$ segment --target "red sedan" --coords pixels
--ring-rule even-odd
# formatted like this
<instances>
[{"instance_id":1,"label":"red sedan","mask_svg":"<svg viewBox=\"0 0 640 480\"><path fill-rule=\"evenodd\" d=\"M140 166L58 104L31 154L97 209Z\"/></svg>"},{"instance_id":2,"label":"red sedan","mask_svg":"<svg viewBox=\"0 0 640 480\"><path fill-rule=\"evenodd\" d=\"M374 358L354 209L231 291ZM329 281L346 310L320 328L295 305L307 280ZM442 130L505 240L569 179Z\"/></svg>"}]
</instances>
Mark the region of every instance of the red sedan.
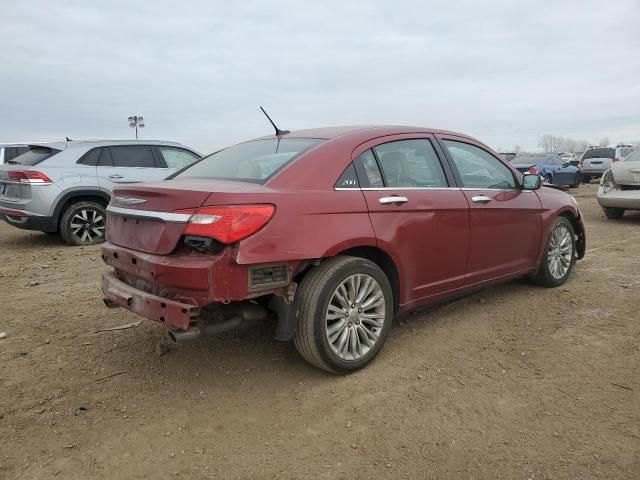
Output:
<instances>
[{"instance_id":1,"label":"red sedan","mask_svg":"<svg viewBox=\"0 0 640 480\"><path fill-rule=\"evenodd\" d=\"M315 366L336 373L348 373L367 365L382 348L395 314L477 290L491 284L525 276L546 287L562 286L585 251L585 229L575 199L564 191L541 185L539 175L522 175L490 149L475 139L457 133L413 127L349 127L306 130L251 140L214 153L163 182L118 187L108 208L107 241L101 250L104 261L114 268L103 273L103 290L107 306L125 308L151 320L165 323L176 341L242 327L271 318L276 322L276 339L293 340L301 355Z\"/></svg>"}]
</instances>

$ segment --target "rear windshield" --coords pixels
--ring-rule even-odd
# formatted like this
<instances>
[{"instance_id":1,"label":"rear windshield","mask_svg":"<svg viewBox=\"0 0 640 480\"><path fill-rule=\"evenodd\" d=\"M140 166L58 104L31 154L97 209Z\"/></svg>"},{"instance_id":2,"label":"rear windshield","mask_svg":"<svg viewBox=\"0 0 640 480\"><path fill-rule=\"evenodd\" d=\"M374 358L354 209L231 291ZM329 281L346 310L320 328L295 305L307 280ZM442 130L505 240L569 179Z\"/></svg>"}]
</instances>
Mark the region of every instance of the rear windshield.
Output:
<instances>
[{"instance_id":1,"label":"rear windshield","mask_svg":"<svg viewBox=\"0 0 640 480\"><path fill-rule=\"evenodd\" d=\"M251 141L233 146L215 153L188 167L169 178L193 178L216 179L264 183L279 170L309 149L322 141L318 139L297 139L272 139Z\"/></svg>"},{"instance_id":2,"label":"rear windshield","mask_svg":"<svg viewBox=\"0 0 640 480\"><path fill-rule=\"evenodd\" d=\"M637 151L629 155L622 160L626 162L631 162L640 161L640 150Z\"/></svg>"},{"instance_id":3,"label":"rear windshield","mask_svg":"<svg viewBox=\"0 0 640 480\"><path fill-rule=\"evenodd\" d=\"M586 151L583 156L583 159L596 158L615 158L615 149L611 148L595 148Z\"/></svg>"},{"instance_id":4,"label":"rear windshield","mask_svg":"<svg viewBox=\"0 0 640 480\"><path fill-rule=\"evenodd\" d=\"M5 163L12 164L18 164L26 166L33 166L56 154L60 152L60 150L47 147L37 146L32 146L29 151L10 160Z\"/></svg>"}]
</instances>

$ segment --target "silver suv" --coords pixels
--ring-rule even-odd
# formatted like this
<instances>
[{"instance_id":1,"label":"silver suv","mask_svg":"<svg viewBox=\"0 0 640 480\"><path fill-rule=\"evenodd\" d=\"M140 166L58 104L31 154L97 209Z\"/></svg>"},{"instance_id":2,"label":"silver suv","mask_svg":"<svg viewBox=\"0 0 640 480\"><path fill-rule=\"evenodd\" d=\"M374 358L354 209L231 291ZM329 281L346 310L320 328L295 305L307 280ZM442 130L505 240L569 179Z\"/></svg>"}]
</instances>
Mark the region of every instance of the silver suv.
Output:
<instances>
[{"instance_id":1,"label":"silver suv","mask_svg":"<svg viewBox=\"0 0 640 480\"><path fill-rule=\"evenodd\" d=\"M36 144L31 144L28 151L0 166L0 218L9 224L22 229L36 230L52 234L59 233L69 245L87 245L105 241L106 207L110 200L112 189L117 185L147 181L159 181L202 157L194 150L177 143L158 141L105 141L72 141Z\"/></svg>"},{"instance_id":2,"label":"silver suv","mask_svg":"<svg viewBox=\"0 0 640 480\"><path fill-rule=\"evenodd\" d=\"M604 147L591 147L585 151L581 158L580 163L582 167L582 181L587 184L593 178L597 178L601 177L603 173L611 167L612 162L620 161L634 151L633 145L620 145Z\"/></svg>"}]
</instances>

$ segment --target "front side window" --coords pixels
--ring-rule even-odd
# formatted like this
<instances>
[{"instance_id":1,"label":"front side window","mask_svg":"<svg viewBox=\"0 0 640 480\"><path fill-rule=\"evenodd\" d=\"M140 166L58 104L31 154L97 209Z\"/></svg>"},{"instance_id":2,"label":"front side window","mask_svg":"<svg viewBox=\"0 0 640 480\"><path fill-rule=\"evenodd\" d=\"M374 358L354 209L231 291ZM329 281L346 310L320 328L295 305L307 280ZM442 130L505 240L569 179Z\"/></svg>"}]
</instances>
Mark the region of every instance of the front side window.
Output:
<instances>
[{"instance_id":1,"label":"front side window","mask_svg":"<svg viewBox=\"0 0 640 480\"><path fill-rule=\"evenodd\" d=\"M496 158L484 150L476 146L456 141L448 140L443 140L444 143L462 180L462 186L467 188L490 189L515 189L516 185L514 176L511 170Z\"/></svg>"},{"instance_id":2,"label":"front side window","mask_svg":"<svg viewBox=\"0 0 640 480\"><path fill-rule=\"evenodd\" d=\"M418 139L414 140L404 140L391 142L376 146L374 150L379 160L387 187L397 188L408 187L420 187L425 188L444 187L448 186L441 164L431 143L425 139Z\"/></svg>"},{"instance_id":3,"label":"front side window","mask_svg":"<svg viewBox=\"0 0 640 480\"><path fill-rule=\"evenodd\" d=\"M198 160L200 157L189 151L182 149L170 147L158 147L159 150L168 168L176 169L180 169L184 168Z\"/></svg>"},{"instance_id":4,"label":"front side window","mask_svg":"<svg viewBox=\"0 0 640 480\"><path fill-rule=\"evenodd\" d=\"M296 138L285 139L256 140L243 143L224 149L206 157L170 178L194 178L245 181L259 183L264 183L287 164L323 140L316 139Z\"/></svg>"},{"instance_id":5,"label":"front side window","mask_svg":"<svg viewBox=\"0 0 640 480\"><path fill-rule=\"evenodd\" d=\"M134 145L130 146L114 146L109 148L111 154L111 158L115 167L127 167L150 168L155 168L156 166L151 147L147 146Z\"/></svg>"}]
</instances>

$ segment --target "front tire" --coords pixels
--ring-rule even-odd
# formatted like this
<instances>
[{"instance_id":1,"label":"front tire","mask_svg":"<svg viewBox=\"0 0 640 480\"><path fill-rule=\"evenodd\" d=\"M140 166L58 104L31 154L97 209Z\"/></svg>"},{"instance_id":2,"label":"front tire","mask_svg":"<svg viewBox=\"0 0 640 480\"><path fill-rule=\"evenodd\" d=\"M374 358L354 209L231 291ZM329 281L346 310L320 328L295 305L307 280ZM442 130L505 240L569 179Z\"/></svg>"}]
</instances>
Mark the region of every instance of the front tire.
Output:
<instances>
[{"instance_id":1,"label":"front tire","mask_svg":"<svg viewBox=\"0 0 640 480\"><path fill-rule=\"evenodd\" d=\"M539 285L546 287L556 287L560 286L566 282L570 275L575 262L576 250L576 245L575 234L571 222L565 217L558 217L553 224L539 269L533 280Z\"/></svg>"},{"instance_id":2,"label":"front tire","mask_svg":"<svg viewBox=\"0 0 640 480\"><path fill-rule=\"evenodd\" d=\"M369 364L382 348L391 327L393 312L393 296L389 281L385 274L374 262L358 257L338 256L324 262L305 276L296 293L296 301L299 314L298 326L294 339L295 346L305 360L317 367L332 373L343 374L353 372Z\"/></svg>"},{"instance_id":3,"label":"front tire","mask_svg":"<svg viewBox=\"0 0 640 480\"><path fill-rule=\"evenodd\" d=\"M106 224L106 211L104 206L96 202L88 201L83 201L69 205L61 217L59 229L60 235L67 244L76 246L91 245L101 243L105 241Z\"/></svg>"},{"instance_id":4,"label":"front tire","mask_svg":"<svg viewBox=\"0 0 640 480\"><path fill-rule=\"evenodd\" d=\"M608 219L618 219L622 218L625 212L625 210L621 208L620 208L603 207L603 211L605 215Z\"/></svg>"}]
</instances>

